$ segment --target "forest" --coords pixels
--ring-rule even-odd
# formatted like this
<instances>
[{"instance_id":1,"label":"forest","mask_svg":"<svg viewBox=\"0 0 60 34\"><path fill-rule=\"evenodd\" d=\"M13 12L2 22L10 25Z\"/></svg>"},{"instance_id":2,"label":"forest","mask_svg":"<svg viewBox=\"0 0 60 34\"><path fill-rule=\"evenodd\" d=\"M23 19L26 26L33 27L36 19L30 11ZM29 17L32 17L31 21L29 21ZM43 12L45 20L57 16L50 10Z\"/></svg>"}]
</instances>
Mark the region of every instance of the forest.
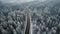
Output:
<instances>
[{"instance_id":1,"label":"forest","mask_svg":"<svg viewBox=\"0 0 60 34\"><path fill-rule=\"evenodd\" d=\"M33 27L32 31L34 32L31 34L60 34L60 0L54 0L56 1L52 0L54 1L50 1L42 2L36 1L25 3L23 3L19 5L18 4L14 5L4 4L0 2L0 34L25 34L23 33L24 29L24 25L25 19L24 10L28 5L28 10L30 10L31 20L31 21L33 25L32 25Z\"/></svg>"}]
</instances>

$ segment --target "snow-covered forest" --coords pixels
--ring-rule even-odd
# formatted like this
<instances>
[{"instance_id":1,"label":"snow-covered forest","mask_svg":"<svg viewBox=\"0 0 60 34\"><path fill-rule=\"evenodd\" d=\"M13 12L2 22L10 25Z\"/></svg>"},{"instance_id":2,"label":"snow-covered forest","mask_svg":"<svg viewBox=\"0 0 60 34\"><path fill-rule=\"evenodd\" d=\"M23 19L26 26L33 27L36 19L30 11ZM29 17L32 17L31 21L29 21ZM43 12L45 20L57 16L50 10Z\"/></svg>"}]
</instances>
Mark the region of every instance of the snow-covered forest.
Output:
<instances>
[{"instance_id":1,"label":"snow-covered forest","mask_svg":"<svg viewBox=\"0 0 60 34\"><path fill-rule=\"evenodd\" d=\"M23 33L24 31L24 25L25 19L24 10L28 5L28 10L30 10L31 20L32 26L33 26L32 30L32 34L60 34L60 0L56 0L48 1L48 0L44 2L34 1L25 3L19 4L21 5L17 4L12 5L14 4L7 4L9 3L5 4L1 2L0 3L0 34L25 34Z\"/></svg>"}]
</instances>

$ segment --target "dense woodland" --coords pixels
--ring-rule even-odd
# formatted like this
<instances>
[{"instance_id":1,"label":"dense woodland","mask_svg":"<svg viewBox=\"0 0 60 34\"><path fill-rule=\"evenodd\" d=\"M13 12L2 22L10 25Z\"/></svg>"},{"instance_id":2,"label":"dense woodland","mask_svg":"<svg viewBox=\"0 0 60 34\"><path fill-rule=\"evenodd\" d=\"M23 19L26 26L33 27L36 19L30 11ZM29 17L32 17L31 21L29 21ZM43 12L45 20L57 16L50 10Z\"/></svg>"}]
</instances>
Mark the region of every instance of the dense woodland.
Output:
<instances>
[{"instance_id":1,"label":"dense woodland","mask_svg":"<svg viewBox=\"0 0 60 34\"><path fill-rule=\"evenodd\" d=\"M51 1L54 3L49 2L49 1L44 3L38 2L34 1L36 2L33 2L33 5L31 1L31 3L29 2L30 3L25 3L21 5L12 5L14 6L5 5L1 3L0 4L0 34L25 34L23 33L24 29L24 23L25 19L24 10L25 7L30 6L28 7L29 9L27 10L30 10L31 20L31 21L33 25L33 31L32 29L33 33L34 34L60 34L60 3L56 1ZM35 5L35 3L36 3L36 4Z\"/></svg>"}]
</instances>

